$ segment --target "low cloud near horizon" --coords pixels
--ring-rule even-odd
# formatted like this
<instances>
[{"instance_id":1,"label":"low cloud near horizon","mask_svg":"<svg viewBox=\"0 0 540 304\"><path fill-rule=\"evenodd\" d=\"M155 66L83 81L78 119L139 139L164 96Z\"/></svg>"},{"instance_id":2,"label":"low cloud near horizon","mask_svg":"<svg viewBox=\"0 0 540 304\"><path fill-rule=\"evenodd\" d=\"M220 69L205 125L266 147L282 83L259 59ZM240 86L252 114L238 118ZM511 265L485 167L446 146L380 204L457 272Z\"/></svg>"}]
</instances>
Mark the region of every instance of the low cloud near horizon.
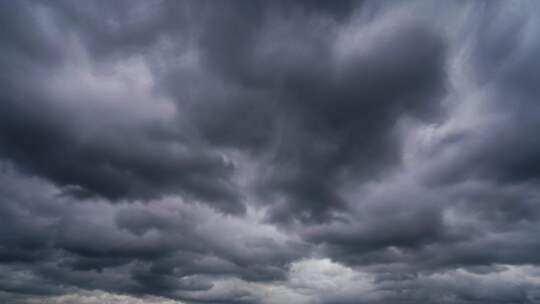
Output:
<instances>
[{"instance_id":1,"label":"low cloud near horizon","mask_svg":"<svg viewBox=\"0 0 540 304\"><path fill-rule=\"evenodd\" d=\"M0 226L0 302L19 304L86 304L297 303L304 304L485 303L540 303L540 111L540 3L533 1L144 1L52 1L0 1Z\"/></svg>"}]
</instances>

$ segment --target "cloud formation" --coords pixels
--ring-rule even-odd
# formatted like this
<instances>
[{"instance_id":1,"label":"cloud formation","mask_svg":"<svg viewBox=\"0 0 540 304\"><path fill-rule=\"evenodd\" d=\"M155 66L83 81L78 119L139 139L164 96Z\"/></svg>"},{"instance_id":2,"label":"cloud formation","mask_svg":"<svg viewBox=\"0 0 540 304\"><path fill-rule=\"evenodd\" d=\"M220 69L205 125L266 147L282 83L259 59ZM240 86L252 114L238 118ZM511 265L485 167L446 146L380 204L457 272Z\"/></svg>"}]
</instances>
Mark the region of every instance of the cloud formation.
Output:
<instances>
[{"instance_id":1,"label":"cloud formation","mask_svg":"<svg viewBox=\"0 0 540 304\"><path fill-rule=\"evenodd\" d=\"M540 6L532 1L489 1L445 3L438 1L218 1L22 1L0 3L0 69L0 223L0 302L17 303L351 303L540 303L540 204L540 142L535 136L540 124L538 100Z\"/></svg>"}]
</instances>

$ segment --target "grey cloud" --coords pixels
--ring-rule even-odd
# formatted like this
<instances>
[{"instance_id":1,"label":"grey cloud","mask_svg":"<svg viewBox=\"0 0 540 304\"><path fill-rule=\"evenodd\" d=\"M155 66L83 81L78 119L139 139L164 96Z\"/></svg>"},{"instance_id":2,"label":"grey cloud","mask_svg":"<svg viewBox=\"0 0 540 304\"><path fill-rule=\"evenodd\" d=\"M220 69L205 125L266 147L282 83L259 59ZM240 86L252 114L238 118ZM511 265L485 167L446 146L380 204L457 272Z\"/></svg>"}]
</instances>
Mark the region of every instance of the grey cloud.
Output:
<instances>
[{"instance_id":1,"label":"grey cloud","mask_svg":"<svg viewBox=\"0 0 540 304\"><path fill-rule=\"evenodd\" d=\"M250 22L247 18L230 16L234 23L216 26L220 32L210 32L218 37L203 35L203 54L208 64L249 90L266 92L264 99L257 100L257 95L246 96L254 106L265 110L261 119L259 112L252 112L259 121L271 121L261 131L259 138L267 138L267 128L278 129L274 138L275 154L268 166L272 168L267 178L260 180L259 189L265 200L285 200L284 204L275 208L270 216L277 221L288 221L292 216L305 221L327 219L334 208L344 209L345 203L336 190L343 179L372 177L392 164L399 164L399 142L394 133L397 120L405 116L426 117L437 109L436 97L444 91L444 44L441 37L412 23L394 32L373 35L374 44L363 48L359 55L340 55L335 37L343 25L316 16L299 14L299 20L277 14L280 21L274 28L266 24L268 16L257 17L258 8L250 8L256 12L245 13L251 18L257 18L256 26L239 26L235 22ZM237 102L229 101L226 112L243 113L235 106L248 106L241 96ZM343 37L345 48L361 47L361 42L349 37ZM238 116L250 134L260 125ZM227 39L224 50L204 42L220 43L220 39ZM225 119L220 130L231 124ZM314 32L310 27L317 27L321 32ZM238 122L231 116L234 122L233 133ZM281 39L281 31L288 35ZM224 141L220 137L211 140Z\"/></svg>"},{"instance_id":2,"label":"grey cloud","mask_svg":"<svg viewBox=\"0 0 540 304\"><path fill-rule=\"evenodd\" d=\"M90 303L99 297L122 303L150 303L167 299L185 303L539 303L538 230L539 217L538 114L538 5L531 1L436 2L352 1L333 3L326 1L162 1L22 2L0 4L0 69L0 180L0 301L15 303Z\"/></svg>"},{"instance_id":3,"label":"grey cloud","mask_svg":"<svg viewBox=\"0 0 540 304\"><path fill-rule=\"evenodd\" d=\"M6 181L2 186L3 226L1 256L4 269L0 285L2 290L14 293L38 295L59 294L66 292L68 287L104 290L123 293L160 295L178 299L183 298L182 291L205 290L212 289L212 276L235 276L257 281L275 280L284 277L287 264L299 256L302 247L283 240L268 228L242 222L238 219L227 218L206 207L194 207L180 201L156 202L150 205L134 204L109 205L98 201L77 202L65 196L58 196L62 191L39 179L23 177L6 164L1 177ZM239 226L249 228L239 235L213 235L214 226L232 232ZM35 190L29 196L20 190L31 187ZM20 276L20 281L12 281L21 271L28 274ZM160 206L156 211L155 204Z\"/></svg>"}]
</instances>

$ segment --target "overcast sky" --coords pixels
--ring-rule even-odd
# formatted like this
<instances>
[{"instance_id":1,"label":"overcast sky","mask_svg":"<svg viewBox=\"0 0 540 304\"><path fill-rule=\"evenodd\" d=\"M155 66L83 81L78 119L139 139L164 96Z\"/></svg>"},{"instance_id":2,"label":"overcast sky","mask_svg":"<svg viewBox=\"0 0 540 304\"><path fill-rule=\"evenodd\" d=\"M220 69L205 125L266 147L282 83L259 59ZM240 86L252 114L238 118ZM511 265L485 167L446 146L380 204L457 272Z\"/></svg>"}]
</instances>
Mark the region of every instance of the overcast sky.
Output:
<instances>
[{"instance_id":1,"label":"overcast sky","mask_svg":"<svg viewBox=\"0 0 540 304\"><path fill-rule=\"evenodd\" d=\"M162 1L154 0L44 1L0 1L0 279L0 302L22 304L175 304L210 303L275 304L540 303L540 1Z\"/></svg>"}]
</instances>

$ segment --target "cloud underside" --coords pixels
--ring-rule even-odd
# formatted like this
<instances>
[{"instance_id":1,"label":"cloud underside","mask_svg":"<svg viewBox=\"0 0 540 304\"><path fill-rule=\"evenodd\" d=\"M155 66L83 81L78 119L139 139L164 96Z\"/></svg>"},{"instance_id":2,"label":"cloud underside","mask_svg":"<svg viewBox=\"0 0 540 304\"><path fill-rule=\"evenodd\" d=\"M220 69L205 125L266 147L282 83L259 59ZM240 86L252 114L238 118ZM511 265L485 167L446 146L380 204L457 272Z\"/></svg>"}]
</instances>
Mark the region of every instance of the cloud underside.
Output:
<instances>
[{"instance_id":1,"label":"cloud underside","mask_svg":"<svg viewBox=\"0 0 540 304\"><path fill-rule=\"evenodd\" d=\"M540 7L534 1L482 1L465 3L370 1L220 1L91 1L19 1L0 4L0 155L0 302L19 303L357 303L540 303L540 142L535 135L540 128L540 59Z\"/></svg>"}]
</instances>

